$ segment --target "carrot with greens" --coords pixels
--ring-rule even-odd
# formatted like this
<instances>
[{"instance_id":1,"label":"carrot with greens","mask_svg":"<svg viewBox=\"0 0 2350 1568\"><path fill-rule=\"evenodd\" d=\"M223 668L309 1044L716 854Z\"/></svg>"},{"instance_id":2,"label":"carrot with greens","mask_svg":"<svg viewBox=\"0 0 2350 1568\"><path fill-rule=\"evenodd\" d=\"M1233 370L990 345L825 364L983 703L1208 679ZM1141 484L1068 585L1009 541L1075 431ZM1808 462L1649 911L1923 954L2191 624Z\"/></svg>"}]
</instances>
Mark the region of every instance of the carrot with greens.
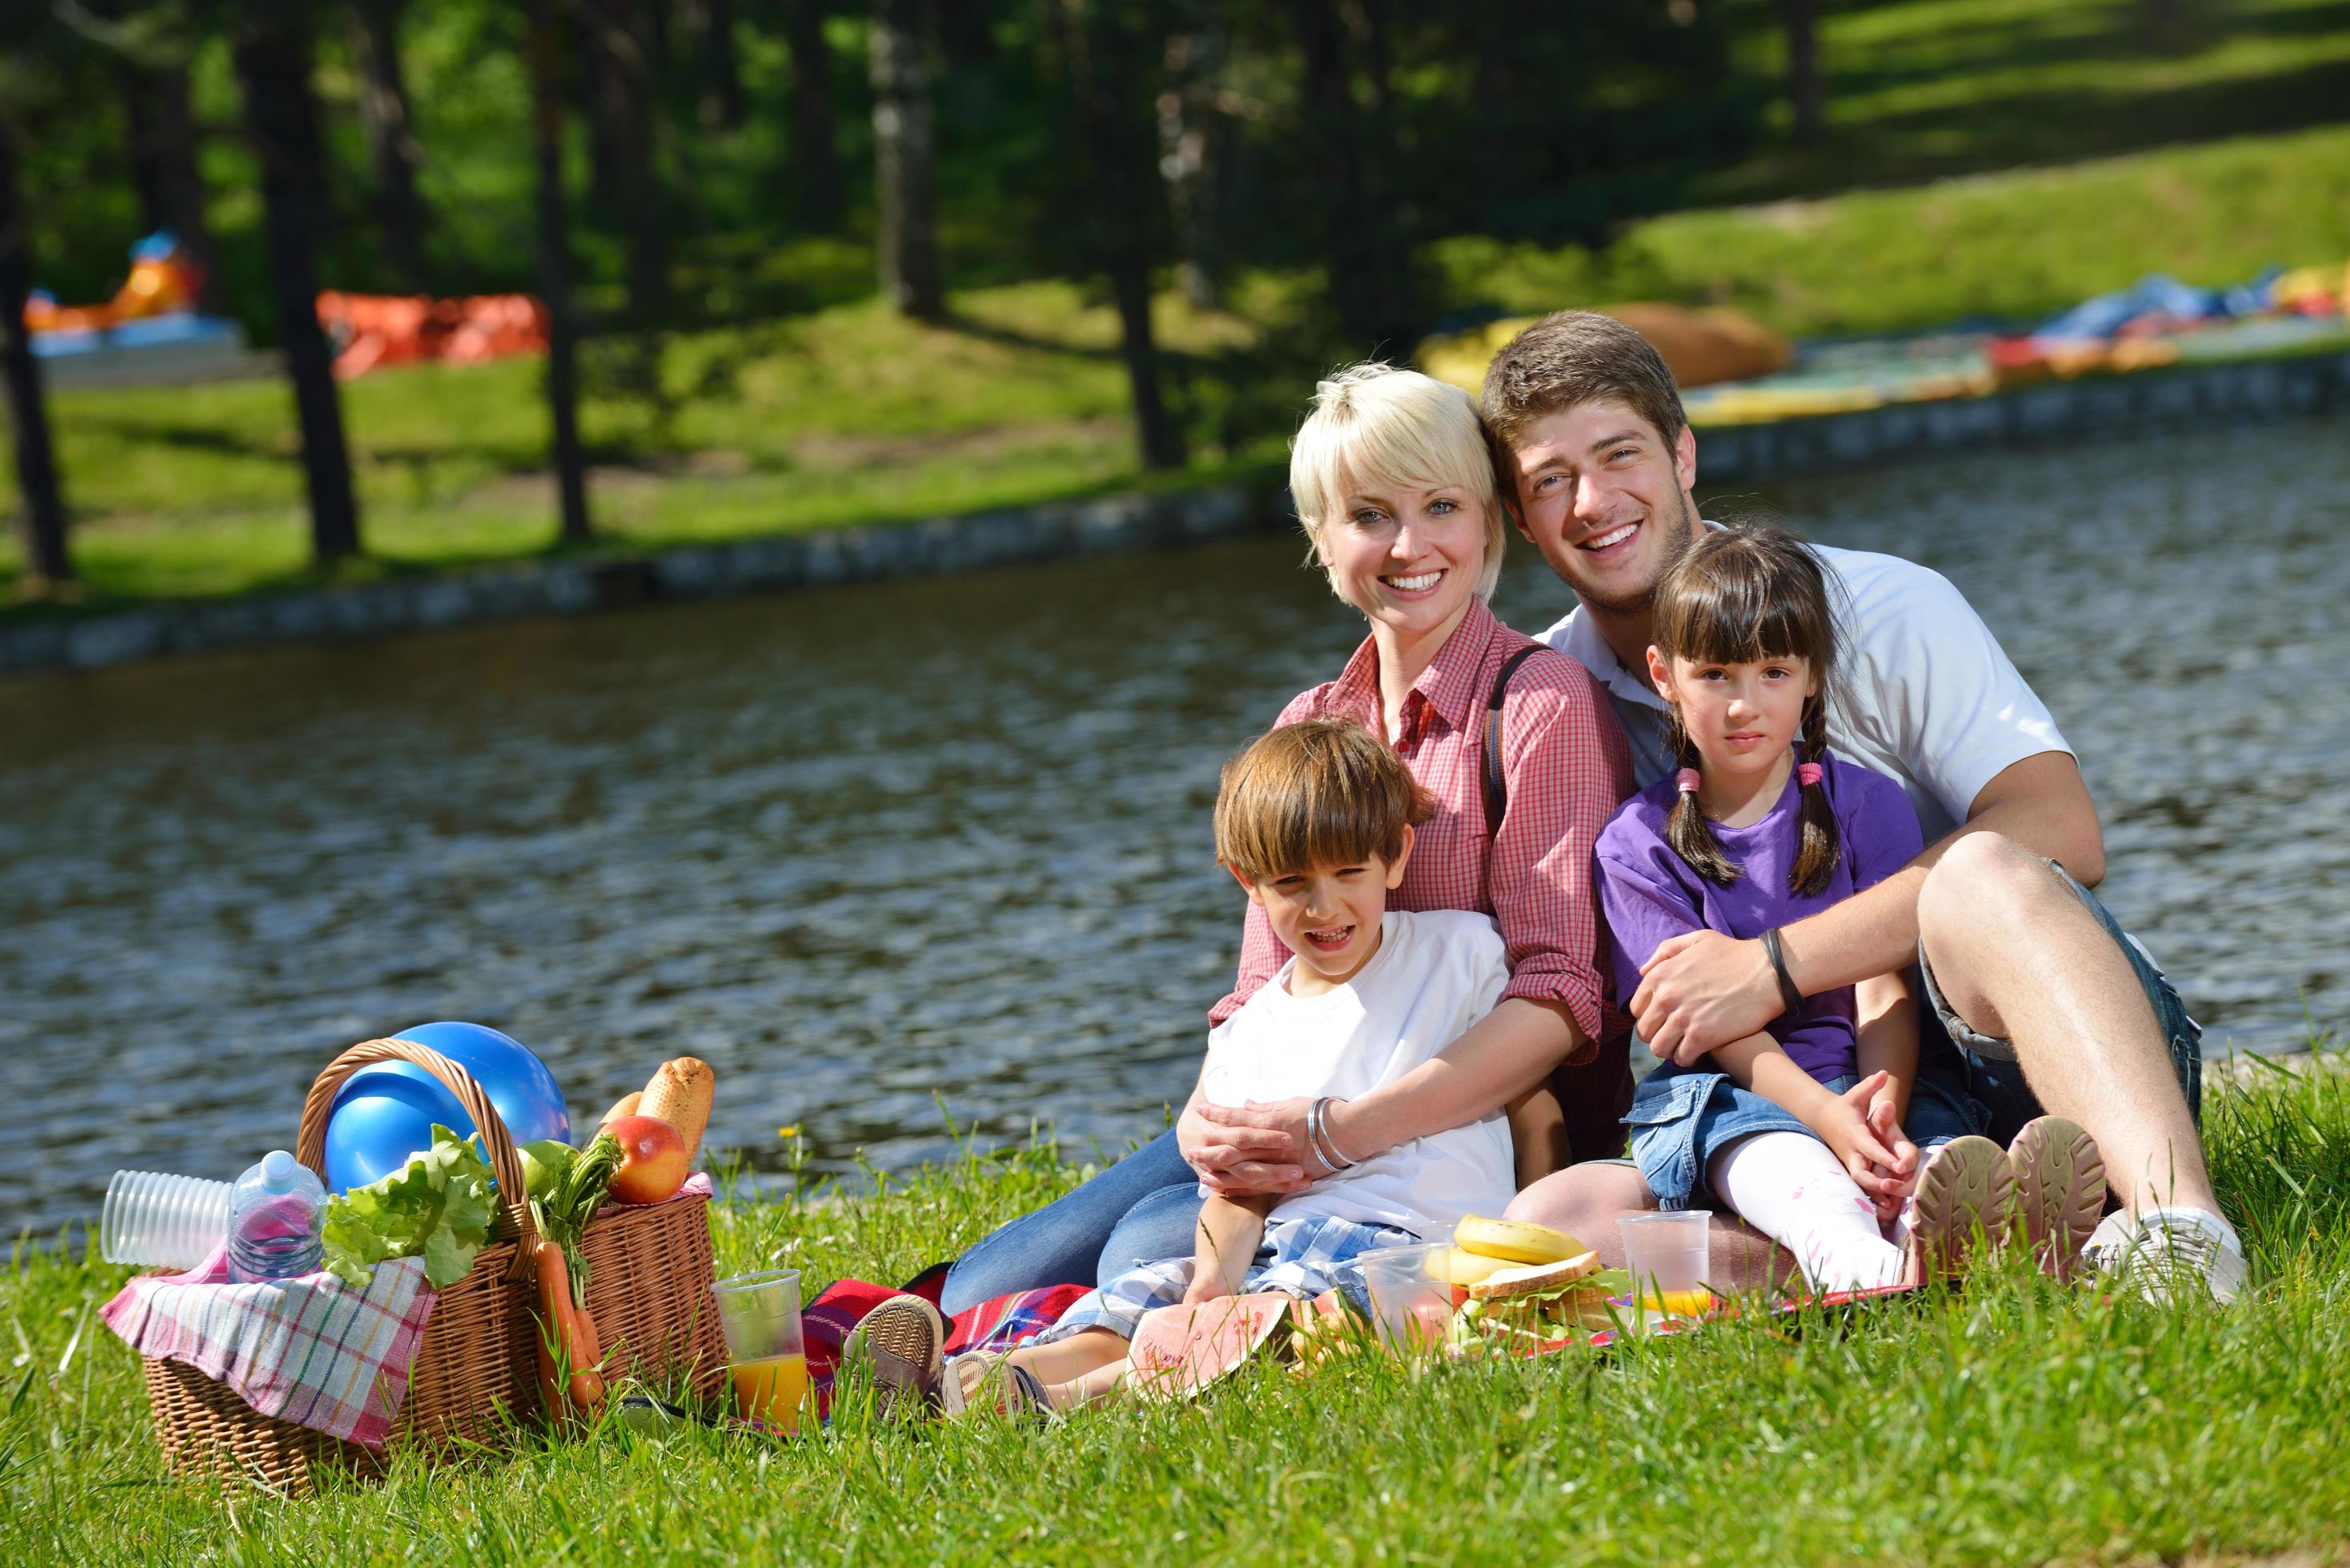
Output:
<instances>
[{"instance_id":1,"label":"carrot with greens","mask_svg":"<svg viewBox=\"0 0 2350 1568\"><path fill-rule=\"evenodd\" d=\"M578 1413L593 1412L604 1398L600 1341L587 1305L588 1267L580 1245L587 1227L601 1205L622 1155L618 1141L608 1134L601 1134L557 1172L529 1206L539 1234L535 1261L538 1275L542 1324L539 1367L543 1397L550 1417L567 1407Z\"/></svg>"}]
</instances>

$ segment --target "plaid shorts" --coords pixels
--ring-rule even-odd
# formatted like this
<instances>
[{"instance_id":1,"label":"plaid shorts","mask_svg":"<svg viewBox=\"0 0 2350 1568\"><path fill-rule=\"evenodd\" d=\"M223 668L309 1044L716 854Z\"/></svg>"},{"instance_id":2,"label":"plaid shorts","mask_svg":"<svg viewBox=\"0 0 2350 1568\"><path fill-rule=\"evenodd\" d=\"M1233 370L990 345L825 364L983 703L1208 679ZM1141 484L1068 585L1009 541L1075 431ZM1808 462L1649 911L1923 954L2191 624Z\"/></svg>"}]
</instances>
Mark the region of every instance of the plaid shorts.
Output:
<instances>
[{"instance_id":1,"label":"plaid shorts","mask_svg":"<svg viewBox=\"0 0 2350 1568\"><path fill-rule=\"evenodd\" d=\"M1411 1244L1419 1239L1405 1230L1323 1216L1271 1222L1242 1286L1242 1293L1281 1292L1308 1300L1337 1285L1339 1270L1367 1250ZM1139 1264L1077 1300L1035 1343L1052 1343L1088 1327L1106 1327L1131 1339L1142 1316L1149 1310L1180 1303L1193 1276L1194 1259L1188 1256Z\"/></svg>"}]
</instances>

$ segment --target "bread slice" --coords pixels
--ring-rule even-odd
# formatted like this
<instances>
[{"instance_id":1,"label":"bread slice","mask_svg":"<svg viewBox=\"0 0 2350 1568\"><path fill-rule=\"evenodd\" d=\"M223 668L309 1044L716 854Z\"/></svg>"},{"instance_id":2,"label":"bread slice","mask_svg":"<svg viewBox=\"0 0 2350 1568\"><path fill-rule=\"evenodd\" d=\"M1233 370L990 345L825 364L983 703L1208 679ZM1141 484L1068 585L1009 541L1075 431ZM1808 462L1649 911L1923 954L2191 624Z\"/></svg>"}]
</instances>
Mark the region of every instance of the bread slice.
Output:
<instances>
[{"instance_id":1,"label":"bread slice","mask_svg":"<svg viewBox=\"0 0 2350 1568\"><path fill-rule=\"evenodd\" d=\"M1561 1293L1579 1280L1599 1272L1601 1266L1596 1251L1586 1251L1578 1255L1553 1262L1523 1265L1497 1271L1465 1287L1470 1299L1481 1301L1504 1300L1523 1295Z\"/></svg>"}]
</instances>

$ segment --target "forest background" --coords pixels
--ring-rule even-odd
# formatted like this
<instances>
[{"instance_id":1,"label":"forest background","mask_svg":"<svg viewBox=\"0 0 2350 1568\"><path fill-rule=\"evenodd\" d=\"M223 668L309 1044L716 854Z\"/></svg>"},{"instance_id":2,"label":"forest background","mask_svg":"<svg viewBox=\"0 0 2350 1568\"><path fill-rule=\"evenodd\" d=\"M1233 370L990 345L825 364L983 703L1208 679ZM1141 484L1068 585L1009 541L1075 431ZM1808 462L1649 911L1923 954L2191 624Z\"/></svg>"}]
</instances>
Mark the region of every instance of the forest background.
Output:
<instances>
[{"instance_id":1,"label":"forest background","mask_svg":"<svg viewBox=\"0 0 2350 1568\"><path fill-rule=\"evenodd\" d=\"M131 239L172 227L209 269L204 302L285 356L286 376L207 386L42 394L14 325L6 332L14 540L0 548L1 615L71 613L139 598L230 593L564 550L633 551L688 540L960 512L1138 485L1197 483L1274 467L1317 373L1501 315L1640 297L1736 305L1789 334L1853 334L2040 316L2157 269L2207 285L2350 255L2350 5L2339 0L1663 0L1527 8L1485 0L1420 8L1385 0L43 0L0 23L0 323L36 282L68 302L110 294ZM391 370L338 386L311 302L319 288L452 295L525 290L549 302L556 349L547 359Z\"/></svg>"}]
</instances>

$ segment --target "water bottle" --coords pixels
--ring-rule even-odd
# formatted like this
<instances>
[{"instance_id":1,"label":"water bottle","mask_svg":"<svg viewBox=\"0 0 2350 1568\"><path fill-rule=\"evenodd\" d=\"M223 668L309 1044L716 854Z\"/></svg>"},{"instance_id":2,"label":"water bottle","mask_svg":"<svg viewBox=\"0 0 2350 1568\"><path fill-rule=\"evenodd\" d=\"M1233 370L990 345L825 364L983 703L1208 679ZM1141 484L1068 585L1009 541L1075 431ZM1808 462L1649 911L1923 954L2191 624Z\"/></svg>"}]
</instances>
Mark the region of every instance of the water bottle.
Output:
<instances>
[{"instance_id":1,"label":"water bottle","mask_svg":"<svg viewBox=\"0 0 2350 1568\"><path fill-rule=\"evenodd\" d=\"M282 1279L316 1272L320 1266L323 1251L320 1231L328 1196L319 1179L285 1150L273 1150L237 1180L230 1207L227 1257L230 1280L239 1283Z\"/></svg>"},{"instance_id":2,"label":"water bottle","mask_svg":"<svg viewBox=\"0 0 2350 1568\"><path fill-rule=\"evenodd\" d=\"M99 1237L100 1253L108 1262L185 1271L201 1263L225 1239L234 1189L232 1183L160 1172L119 1169L110 1179L102 1207Z\"/></svg>"}]
</instances>

